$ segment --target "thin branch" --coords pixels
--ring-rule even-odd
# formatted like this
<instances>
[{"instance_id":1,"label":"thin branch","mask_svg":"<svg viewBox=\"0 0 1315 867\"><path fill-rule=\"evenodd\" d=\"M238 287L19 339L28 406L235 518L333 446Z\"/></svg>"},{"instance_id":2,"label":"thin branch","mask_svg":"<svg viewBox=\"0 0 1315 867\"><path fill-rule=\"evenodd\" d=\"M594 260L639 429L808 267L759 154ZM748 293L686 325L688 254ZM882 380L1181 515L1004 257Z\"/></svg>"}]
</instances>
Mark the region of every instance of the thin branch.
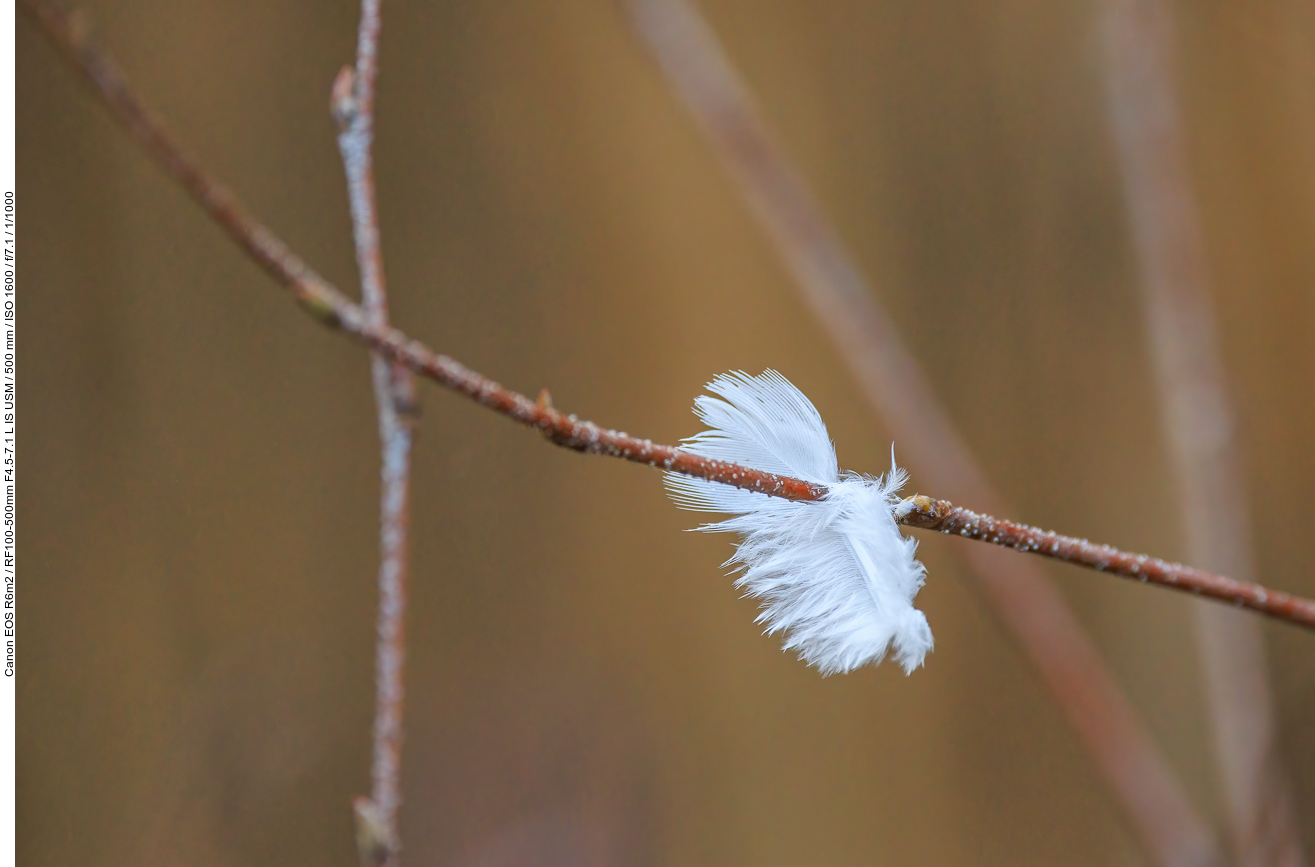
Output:
<instances>
[{"instance_id":1,"label":"thin branch","mask_svg":"<svg viewBox=\"0 0 1315 867\"><path fill-rule=\"evenodd\" d=\"M551 442L576 451L607 455L708 479L775 496L803 500L820 498L825 491L809 483L701 457L610 430L555 409L545 394L537 401L508 389L447 356L435 352L392 326L370 322L367 312L310 267L269 230L241 206L227 189L202 171L171 137L161 122L129 88L114 62L88 36L79 16L48 0L22 0L24 8L34 15L43 31L85 77L110 111L166 173L184 187L206 214L210 216L320 323L343 332L411 370L512 419L541 431Z\"/></svg>"},{"instance_id":2,"label":"thin branch","mask_svg":"<svg viewBox=\"0 0 1315 867\"><path fill-rule=\"evenodd\" d=\"M1268 589L1258 584L1231 579L1191 567L1121 550L1108 546L969 511L945 501L916 495L908 501L911 510L899 521L908 526L939 531L1047 557L1155 585L1188 592L1309 628L1315 628L1315 601Z\"/></svg>"},{"instance_id":3,"label":"thin branch","mask_svg":"<svg viewBox=\"0 0 1315 867\"><path fill-rule=\"evenodd\" d=\"M368 323L365 312L289 254L292 261L276 260L274 273L284 285L296 284L295 297L309 296L309 308L317 319L343 332L414 372L542 434L552 443L575 451L612 457L790 500L821 500L827 488L806 481L707 458L602 426L556 409L545 391L537 401L510 389L411 338L393 326ZM1228 602L1300 626L1315 628L1315 602L1246 582L1239 582L1203 571L981 515L929 497L917 496L907 499L899 521L907 526L957 534L969 538ZM274 238L254 220L232 224L235 231ZM46 0L22 0L27 7L48 7ZM61 44L64 37L59 29L46 29ZM169 142L157 127L157 140Z\"/></svg>"},{"instance_id":4,"label":"thin branch","mask_svg":"<svg viewBox=\"0 0 1315 867\"><path fill-rule=\"evenodd\" d=\"M1001 514L1013 511L995 490L958 433L914 357L908 351L843 242L761 120L751 94L705 20L688 0L625 0L633 24L671 86L698 122L792 273L802 294L833 340L874 410L887 421L909 466L932 486ZM1193 808L1173 770L1069 606L1041 569L977 545L965 551L998 618L1010 629L1094 759L1143 843L1161 865L1202 865L1217 861L1217 847L1210 829Z\"/></svg>"},{"instance_id":5,"label":"thin branch","mask_svg":"<svg viewBox=\"0 0 1315 867\"><path fill-rule=\"evenodd\" d=\"M248 212L228 189L208 175L172 139L163 123L128 85L119 67L89 36L89 27L84 12L67 9L52 0L22 0L23 8L32 15L50 40L85 77L112 115L168 176L178 182L231 239L284 288L307 312L326 325L340 327L339 317L345 314L364 325L363 315L350 300L294 253L278 237Z\"/></svg>"},{"instance_id":6,"label":"thin branch","mask_svg":"<svg viewBox=\"0 0 1315 867\"><path fill-rule=\"evenodd\" d=\"M1164 426L1178 484L1187 558L1203 566L1247 579L1254 569L1241 463L1209 294L1206 246L1194 199L1174 84L1173 9L1161 0L1107 0L1103 5L1104 81L1133 240L1140 271L1140 285ZM1272 701L1262 635L1256 621L1210 605L1196 605L1199 644L1237 864L1298 866L1304 862L1287 775L1276 752Z\"/></svg>"},{"instance_id":7,"label":"thin branch","mask_svg":"<svg viewBox=\"0 0 1315 867\"><path fill-rule=\"evenodd\" d=\"M704 457L601 426L555 409L545 392L537 401L510 389L411 338L395 327L368 323L365 311L313 272L264 228L247 216L224 224L252 244L272 242L287 253L285 258L274 258L271 270L283 285L293 287L296 300L310 299L305 305L316 319L351 336L416 373L513 420L540 431L550 442L575 451L607 456L722 483L771 496L795 500L818 500L825 496L825 488L809 482ZM1298 625L1315 627L1315 601L1300 599L1254 584L1247 584L1174 564L1162 564L1163 580L1148 576L1150 582L1228 601ZM909 526L957 533L1023 551L1013 535L990 527L1018 527L1020 532L1041 533L1048 543L1053 537L1040 531L963 510L944 501L916 496L902 522ZM1100 571L1106 556L1161 563L1150 558L1071 540L1108 553L1056 557ZM57 18L41 18L45 31L64 45L65 31L46 22L68 21L63 12ZM1028 552L1051 558L1057 554L1028 542ZM23 0L25 7L49 10L48 0ZM1294 600L1294 604L1269 604L1259 601L1263 597ZM176 149L157 126L154 137ZM1107 568L1103 570L1140 578L1142 574ZM100 52L82 39L80 50ZM219 187L207 179L207 186Z\"/></svg>"},{"instance_id":8,"label":"thin branch","mask_svg":"<svg viewBox=\"0 0 1315 867\"><path fill-rule=\"evenodd\" d=\"M699 477L774 496L802 500L819 499L825 491L806 482L709 459L607 429L559 411L544 397L535 402L424 346L393 327L371 321L367 312L322 278L241 207L227 190L208 177L174 144L151 112L130 92L116 66L91 42L77 19L47 0L22 0L54 43L68 55L112 112L170 176L178 180L207 212L319 322L344 332L409 369L514 420L540 431L552 442L577 451L610 456ZM1123 709L1117 688L1082 668L1100 664L1083 645L1060 644L1061 651L1075 656L1042 669L1071 715L1085 709L1092 719L1081 729L1089 740L1104 742L1102 758L1109 776L1127 782L1147 771L1142 763L1160 760L1153 747L1148 751L1131 711ZM1042 619L1036 628L1051 631L1067 622L1048 618L1047 601L1039 614L1032 594L1053 594L1047 583L1039 591L1028 583L1016 596L1017 608L1002 612L1016 630L1033 614ZM1146 813L1170 823L1167 833L1183 833L1181 808L1172 803L1140 803ZM1289 611L1255 609L1305 627L1315 625L1315 602L1302 600ZM922 510L916 501L904 521L915 527L922 513L949 526L950 516L970 514L936 502ZM1164 585L1191 590L1191 577L1182 570ZM1276 592L1251 584L1243 598L1275 597ZM1186 836L1167 841L1181 855L1196 838ZM1145 802L1145 792L1157 792L1157 786L1142 786L1134 791L1134 803ZM1000 532L983 532L983 540L1003 543ZM1228 581L1218 576L1209 576L1211 582ZM1034 546L1032 553L1047 554ZM1139 555L1118 555L1136 560Z\"/></svg>"},{"instance_id":9,"label":"thin branch","mask_svg":"<svg viewBox=\"0 0 1315 867\"><path fill-rule=\"evenodd\" d=\"M401 758L405 688L405 623L409 561L410 464L416 401L414 377L407 368L375 352L370 360L382 449L381 494L381 551L376 660L376 710L373 728L372 789L368 803L359 798L355 805L359 840L371 841L359 852L364 863L396 867L400 861L400 837L397 814L401 803ZM381 0L362 0L355 67L344 67L334 82L330 107L340 129L338 141L345 169L365 315L370 325L388 325L388 308L372 157L378 43L381 26Z\"/></svg>"}]
</instances>

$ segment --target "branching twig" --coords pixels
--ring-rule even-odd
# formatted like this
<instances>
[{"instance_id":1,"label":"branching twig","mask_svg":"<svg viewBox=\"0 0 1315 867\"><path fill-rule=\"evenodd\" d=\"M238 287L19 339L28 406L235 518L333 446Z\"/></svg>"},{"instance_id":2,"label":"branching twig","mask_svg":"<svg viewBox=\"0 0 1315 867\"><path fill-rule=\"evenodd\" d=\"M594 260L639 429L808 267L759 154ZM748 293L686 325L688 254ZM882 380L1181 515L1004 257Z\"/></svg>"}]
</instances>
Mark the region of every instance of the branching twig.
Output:
<instances>
[{"instance_id":1,"label":"branching twig","mask_svg":"<svg viewBox=\"0 0 1315 867\"><path fill-rule=\"evenodd\" d=\"M231 223L234 231L265 237L286 252L287 259L277 259L272 269L282 283L295 287L294 295L321 321L344 332L418 374L541 433L553 443L583 453L603 455L702 478L785 499L816 500L825 496L825 489L805 481L704 457L594 424L558 410L544 394L537 401L505 387L449 357L432 350L393 327L367 323L364 311L304 265L262 226L244 215L243 220ZM928 497L913 497L901 522L909 526L959 533L967 537L1140 579L1142 572L1110 567L1111 558L1157 564L1158 578L1147 572L1147 582L1228 601L1291 623L1315 628L1315 602L1184 567L983 516ZM62 44L68 35L58 24L68 21L61 13L46 30ZM22 0L27 7L49 10L49 0ZM1052 539L1069 541L1056 552L1043 550ZM81 51L95 50L83 42ZM162 129L154 132L164 142ZM1092 553L1080 552L1083 545Z\"/></svg>"},{"instance_id":2,"label":"branching twig","mask_svg":"<svg viewBox=\"0 0 1315 867\"><path fill-rule=\"evenodd\" d=\"M606 455L791 499L819 499L825 491L806 482L704 458L671 447L610 430L559 411L544 397L537 401L510 390L375 319L311 269L266 228L245 211L227 190L208 177L173 143L158 120L127 87L116 66L87 37L77 18L48 0L22 0L46 32L84 74L111 111L166 171L186 188L197 202L316 319L353 337L386 358L525 425L538 429L553 443L582 452ZM926 498L913 498L903 521L909 525L940 529L1089 566L1227 600L1292 623L1315 628L1315 602L1190 569L981 516ZM1116 745L1108 760L1122 765L1109 773L1127 778L1143 771L1134 760L1146 756L1142 744L1125 719L1110 720L1121 712L1086 695L1086 706L1102 719L1091 724L1107 726ZM1076 656L1045 670L1050 679L1093 663L1090 653L1080 646ZM1074 686L1060 682L1055 689L1078 707L1085 701L1073 695ZM1033 599L1018 597L1021 612L1034 610ZM1092 694L1105 699L1111 686L1101 685ZM1044 620L1037 628L1054 632L1055 620ZM1018 628L1019 610L1005 615ZM1148 814L1166 805L1147 804ZM1159 812L1178 822L1181 814ZM371 827L384 827L374 816Z\"/></svg>"},{"instance_id":3,"label":"branching twig","mask_svg":"<svg viewBox=\"0 0 1315 867\"><path fill-rule=\"evenodd\" d=\"M243 248L270 242L285 255L273 258L272 270L284 285L292 285L318 319L345 332L401 365L516 421L541 431L549 441L576 451L609 456L698 477L786 499L815 500L825 496L825 489L804 481L702 457L586 421L557 410L545 396L537 401L511 390L412 339L396 328L368 322L365 312L304 265L262 226L244 213L230 208L225 214L241 214L225 224L244 237ZM928 497L915 497L901 522L909 526L951 532L976 539L1229 602L1294 624L1315 627L1315 602L1186 567L977 514ZM58 12L46 29L63 45L68 38L67 17ZM151 135L185 161L157 125ZM45 0L23 0L29 8L50 10ZM222 189L198 173L207 189ZM79 52L97 51L81 39Z\"/></svg>"},{"instance_id":4,"label":"branching twig","mask_svg":"<svg viewBox=\"0 0 1315 867\"><path fill-rule=\"evenodd\" d=\"M410 463L415 409L414 376L405 367L374 352L371 366L382 447L381 498L381 559L379 573L378 645L376 652L376 711L373 729L372 790L369 803L357 802L358 841L369 838L371 845L361 847L362 862L396 867L399 862L400 838L397 815L401 800L400 758L403 736L406 601L409 566ZM387 326L388 309L372 158L375 93L379 33L381 26L381 0L362 0L355 67L344 67L333 84L331 108L340 128L338 140L346 174L357 259L362 287L362 305L370 325ZM366 827L375 828L374 833L360 833Z\"/></svg>"}]
</instances>

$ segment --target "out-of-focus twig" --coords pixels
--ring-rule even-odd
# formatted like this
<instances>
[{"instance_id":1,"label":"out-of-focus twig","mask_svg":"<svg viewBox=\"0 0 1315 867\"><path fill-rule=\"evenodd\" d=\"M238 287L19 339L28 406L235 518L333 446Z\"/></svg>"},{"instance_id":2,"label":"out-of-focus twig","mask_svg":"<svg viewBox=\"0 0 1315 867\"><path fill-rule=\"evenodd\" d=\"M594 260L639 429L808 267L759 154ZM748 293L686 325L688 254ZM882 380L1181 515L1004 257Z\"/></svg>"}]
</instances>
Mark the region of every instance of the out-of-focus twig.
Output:
<instances>
[{"instance_id":1,"label":"out-of-focus twig","mask_svg":"<svg viewBox=\"0 0 1315 867\"><path fill-rule=\"evenodd\" d=\"M291 294L306 311L328 326L339 327L339 317L345 314L364 323L363 314L345 295L311 268L278 237L249 213L229 190L203 171L190 155L175 143L164 124L129 86L117 64L90 37L85 16L80 11L68 9L53 0L22 0L22 7L37 21L44 33L84 77L115 119L170 178L183 187L208 216L216 222L250 257Z\"/></svg>"},{"instance_id":2,"label":"out-of-focus twig","mask_svg":"<svg viewBox=\"0 0 1315 867\"><path fill-rule=\"evenodd\" d=\"M317 320L362 342L386 358L525 425L538 429L553 443L581 452L605 455L696 476L771 495L804 500L820 498L825 492L806 482L709 459L604 428L555 409L545 395L536 401L506 388L446 356L438 354L371 316L308 266L237 202L231 193L207 175L171 140L162 124L129 89L114 63L89 39L79 19L49 0L23 0L23 5L86 78L113 115L171 177L178 181L216 222ZM1151 835L1152 848L1164 863L1206 863L1211 853L1208 837L1181 801L1180 793L1122 697L1089 647L1054 634L1066 630L1070 639L1077 627L1063 609L1056 616L1054 590L1046 583L1025 582L1011 591L995 590L1002 613L1034 655L1046 649L1063 657L1042 664L1042 672L1057 695L1141 825L1160 822L1159 832ZM356 802L361 852L378 853L381 847L393 846L373 800ZM936 503L928 507L940 519L964 512ZM1002 566L978 559L978 567L1002 580ZM922 450L919 431L910 433L912 451ZM913 512L924 511L915 503L905 521L916 524ZM1007 566L1022 574L1023 567L1012 557ZM974 550L990 551L989 546L972 546Z\"/></svg>"},{"instance_id":3,"label":"out-of-focus twig","mask_svg":"<svg viewBox=\"0 0 1315 867\"><path fill-rule=\"evenodd\" d=\"M269 270L316 318L376 350L380 355L543 434L552 443L578 452L608 456L706 479L769 495L794 500L817 500L826 496L826 488L801 480L711 459L600 426L555 408L546 390L534 401L409 338L395 327L370 321L366 312L308 268L252 217L231 207L218 214L206 206L210 196L197 196L211 217L229 219L228 229L242 237L241 247L259 246L271 250ZM898 511L900 523L912 527L936 530L991 543L1219 599L1299 625L1315 626L1315 602L1174 564L983 515L929 497L914 496ZM173 153L173 158L160 161L167 171L174 164L192 165L158 125L148 138ZM57 44L68 47L67 17L57 11L54 16L40 19ZM204 188L221 190L217 183L192 168ZM25 6L50 12L47 0L24 0ZM83 38L80 51L96 52L102 64L107 60ZM108 102L116 118L121 114L115 101ZM120 78L114 94L127 94ZM93 80L99 94L107 96Z\"/></svg>"},{"instance_id":4,"label":"out-of-focus twig","mask_svg":"<svg viewBox=\"0 0 1315 867\"><path fill-rule=\"evenodd\" d=\"M401 800L400 757L403 738L405 647L405 622L409 568L410 463L416 400L413 374L405 366L376 353L372 354L371 367L382 447L378 640L376 655L376 710L373 728L372 789L369 804L356 803L358 827L364 814L373 816L381 831L371 837L377 843L370 852L381 855L378 864L394 867L400 862L400 838L397 815ZM388 308L372 156L375 96L382 0L362 0L355 66L343 67L332 87L331 110L339 126L338 143L345 169L364 312L369 325L388 325Z\"/></svg>"},{"instance_id":5,"label":"out-of-focus twig","mask_svg":"<svg viewBox=\"0 0 1315 867\"><path fill-rule=\"evenodd\" d=\"M955 430L914 358L902 345L892 325L843 244L761 121L751 96L705 21L687 0L625 0L632 22L670 83L706 133L790 269L810 306L830 333L872 406L889 424L910 467L931 486L998 513L1010 513ZM1109 782L1137 834L1161 865L1201 865L1215 862L1218 848L1206 823L1196 813L1171 768L1068 606L1040 570L999 556L984 546L972 546L966 551L998 616L1013 632Z\"/></svg>"},{"instance_id":6,"label":"out-of-focus twig","mask_svg":"<svg viewBox=\"0 0 1315 867\"><path fill-rule=\"evenodd\" d=\"M1140 283L1165 430L1178 484L1187 558L1205 567L1245 579L1254 568L1241 468L1207 285L1206 249L1192 191L1174 84L1172 11L1162 0L1109 0L1103 7L1104 81L1133 240L1140 269ZM1304 862L1289 785L1277 758L1269 681L1259 623L1213 604L1196 607L1201 652L1235 855L1239 865L1297 867Z\"/></svg>"}]
</instances>

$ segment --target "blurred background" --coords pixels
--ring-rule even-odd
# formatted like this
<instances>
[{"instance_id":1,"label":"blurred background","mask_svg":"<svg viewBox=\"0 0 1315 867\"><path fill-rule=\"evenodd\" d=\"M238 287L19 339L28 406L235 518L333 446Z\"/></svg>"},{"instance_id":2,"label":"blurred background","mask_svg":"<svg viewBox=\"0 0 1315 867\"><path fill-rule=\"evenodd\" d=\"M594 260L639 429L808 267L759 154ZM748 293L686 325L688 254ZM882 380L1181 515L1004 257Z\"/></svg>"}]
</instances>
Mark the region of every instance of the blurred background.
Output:
<instances>
[{"instance_id":1,"label":"blurred background","mask_svg":"<svg viewBox=\"0 0 1315 867\"><path fill-rule=\"evenodd\" d=\"M25 865L354 865L350 797L368 791L377 554L378 442L366 354L307 318L136 150L24 16L18 30L21 407L20 863ZM763 635L719 565L731 552L727 538L682 532L700 520L671 506L653 470L570 453L454 395L423 385L415 480L403 838L410 865L1150 864L1098 771L955 551L965 541L920 535L929 581L918 599L936 634L936 652L908 679L892 664L824 680ZM1186 557L1101 70L1097 3L707 0L700 5L991 479L1031 523L1172 559ZM829 425L844 467L880 473L892 440L703 137L616 7L607 0L478 3L386 2L375 154L393 321L409 333L523 393L549 387L558 407L668 444L699 429L690 403L717 372L778 368L810 396ZM1315 595L1315 450L1315 11L1298 0L1173 3L1183 126L1249 498L1258 577L1275 588ZM95 32L187 147L323 274L351 293L358 285L328 85L355 51L354 2L88 1ZM1206 820L1222 830L1225 807L1188 598L1048 564ZM1264 621L1280 756L1308 853L1315 853L1315 635Z\"/></svg>"}]
</instances>

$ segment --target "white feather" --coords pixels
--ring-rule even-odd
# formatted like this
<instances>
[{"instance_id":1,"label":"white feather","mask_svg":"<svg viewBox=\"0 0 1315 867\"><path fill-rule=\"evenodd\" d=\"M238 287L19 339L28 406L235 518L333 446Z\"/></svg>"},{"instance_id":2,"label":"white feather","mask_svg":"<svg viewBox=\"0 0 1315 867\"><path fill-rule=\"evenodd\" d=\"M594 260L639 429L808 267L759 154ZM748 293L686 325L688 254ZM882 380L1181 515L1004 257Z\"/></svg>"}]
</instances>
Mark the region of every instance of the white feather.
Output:
<instances>
[{"instance_id":1,"label":"white feather","mask_svg":"<svg viewBox=\"0 0 1315 867\"><path fill-rule=\"evenodd\" d=\"M763 602L758 622L766 625L766 634L785 633L785 647L826 675L880 662L890 651L907 674L920 665L934 644L926 617L911 604L925 578L925 568L915 558L916 542L901 535L894 514L906 473L894 465L885 477L874 478L841 472L824 423L810 401L780 373L770 370L755 378L739 371L716 377L706 388L718 397L699 396L694 411L711 429L683 441L686 452L805 480L828 488L821 501L791 501L670 472L665 479L671 498L682 508L731 514L737 516L698 529L742 534L736 553L725 565L738 567L736 586Z\"/></svg>"}]
</instances>

